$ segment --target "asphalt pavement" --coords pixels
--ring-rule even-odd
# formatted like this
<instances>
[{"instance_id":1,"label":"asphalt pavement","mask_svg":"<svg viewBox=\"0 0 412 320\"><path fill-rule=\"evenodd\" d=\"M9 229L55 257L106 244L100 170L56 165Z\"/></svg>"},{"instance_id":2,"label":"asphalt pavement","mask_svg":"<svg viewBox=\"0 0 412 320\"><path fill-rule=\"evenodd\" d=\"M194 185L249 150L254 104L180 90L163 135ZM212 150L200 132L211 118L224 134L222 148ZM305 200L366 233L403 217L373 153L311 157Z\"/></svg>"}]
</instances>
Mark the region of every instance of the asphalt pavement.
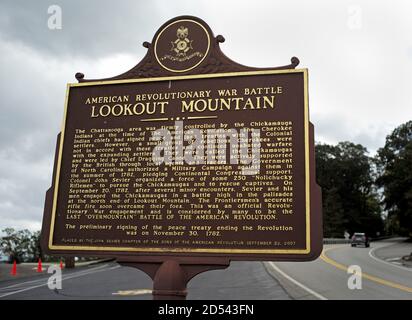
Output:
<instances>
[{"instance_id":1,"label":"asphalt pavement","mask_svg":"<svg viewBox=\"0 0 412 320\"><path fill-rule=\"evenodd\" d=\"M404 242L402 238L388 241L372 242L370 248L359 247L353 248L349 245L325 245L321 257L311 262L232 262L228 269L209 271L195 277L188 285L188 299L204 300L257 299L283 300L298 299L352 299L356 300L373 299L412 299L412 269L399 264L397 258L412 251L412 243ZM144 273L134 268L123 267L114 262L106 262L63 271L62 290L50 290L46 284L50 274L36 275L31 277L17 278L0 281L0 299L45 299L49 300L62 299L151 299L152 280ZM348 285L353 274L348 272L349 265L362 272L360 288L350 289Z\"/></svg>"},{"instance_id":2,"label":"asphalt pavement","mask_svg":"<svg viewBox=\"0 0 412 320\"><path fill-rule=\"evenodd\" d=\"M386 256L398 255L402 252L412 251L412 244L405 243L402 238L386 241L372 242L370 248L360 247L353 248L349 245L325 245L321 257L314 261L301 263L283 262L270 263L270 267L274 270L273 274L278 278L294 299L309 299L368 300L372 299L397 300L412 300L412 269L385 260ZM348 266L360 267L361 274L361 289L350 289L348 284L353 278L349 279L354 273L348 273ZM379 252L380 256L376 256L375 252Z\"/></svg>"},{"instance_id":3,"label":"asphalt pavement","mask_svg":"<svg viewBox=\"0 0 412 320\"><path fill-rule=\"evenodd\" d=\"M151 299L152 281L146 274L134 268L120 266L114 262L85 267L72 270L63 270L62 290L50 290L46 282L50 275L39 275L28 278L9 280L0 282L0 299L44 299L48 300L77 299ZM248 299L266 299L287 300L291 298L275 278L268 273L261 262L232 262L228 269L209 271L199 275L192 279L188 287L188 299L217 300Z\"/></svg>"}]
</instances>

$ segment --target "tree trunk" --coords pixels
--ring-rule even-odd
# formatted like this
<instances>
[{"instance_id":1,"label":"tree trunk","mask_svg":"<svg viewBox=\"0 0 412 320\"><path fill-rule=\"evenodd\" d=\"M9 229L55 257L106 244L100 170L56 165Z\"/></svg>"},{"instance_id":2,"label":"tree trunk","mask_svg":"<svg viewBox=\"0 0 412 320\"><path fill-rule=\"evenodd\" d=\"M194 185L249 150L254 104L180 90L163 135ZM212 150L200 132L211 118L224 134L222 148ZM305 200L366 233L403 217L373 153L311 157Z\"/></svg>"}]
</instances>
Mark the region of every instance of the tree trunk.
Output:
<instances>
[{"instance_id":1,"label":"tree trunk","mask_svg":"<svg viewBox=\"0 0 412 320\"><path fill-rule=\"evenodd\" d=\"M64 258L65 264L65 268L75 268L75 258L73 257L66 257Z\"/></svg>"}]
</instances>

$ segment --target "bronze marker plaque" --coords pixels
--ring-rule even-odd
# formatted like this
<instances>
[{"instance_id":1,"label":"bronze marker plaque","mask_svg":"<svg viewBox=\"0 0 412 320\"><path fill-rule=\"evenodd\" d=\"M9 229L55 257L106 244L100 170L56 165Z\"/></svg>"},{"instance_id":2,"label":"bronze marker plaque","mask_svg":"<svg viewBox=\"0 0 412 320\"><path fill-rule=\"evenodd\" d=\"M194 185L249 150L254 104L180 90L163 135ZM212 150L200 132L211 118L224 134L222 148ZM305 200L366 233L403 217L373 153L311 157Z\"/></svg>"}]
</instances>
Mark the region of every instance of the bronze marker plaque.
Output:
<instances>
[{"instance_id":1,"label":"bronze marker plaque","mask_svg":"<svg viewBox=\"0 0 412 320\"><path fill-rule=\"evenodd\" d=\"M228 75L221 74L210 77L167 78L141 82L135 80L130 82L69 85L67 107L59 159L59 166L54 197L50 247L60 249L155 252L258 253L308 253L310 237L309 172L307 168L309 159L308 140L307 70L290 70L241 73ZM240 130L245 127L260 130L260 167L256 175L242 175L241 170L242 164L168 164L154 165L152 158L152 152L157 143L151 140L154 130L168 127L172 134L175 130L175 121L181 120L185 130L196 128L207 134L206 130L219 128Z\"/></svg>"},{"instance_id":2,"label":"bronze marker plaque","mask_svg":"<svg viewBox=\"0 0 412 320\"><path fill-rule=\"evenodd\" d=\"M102 81L86 81L79 75L80 84L68 84L63 128L59 139L52 187L47 195L45 213L43 239L48 252L58 254L129 256L225 257L234 260L309 260L317 257L321 249L321 227L320 192L314 178L313 128L309 121L307 69L284 68L257 70L234 64L218 51L218 43L207 25L197 18L185 17L167 23L157 32L146 59L124 76ZM214 130L239 134L246 129L259 132L259 156L254 155L253 164L230 164L230 136L219 150L226 153L226 163L208 161L206 156L210 146L204 143L202 163L188 163L176 156L185 154L195 142L190 132L197 129L206 143L208 133ZM171 162L158 164L153 161L153 151L162 142L154 138L160 128L172 138L167 145L172 151ZM242 174L247 167L254 169L254 174ZM250 152L252 140L246 141Z\"/></svg>"}]
</instances>

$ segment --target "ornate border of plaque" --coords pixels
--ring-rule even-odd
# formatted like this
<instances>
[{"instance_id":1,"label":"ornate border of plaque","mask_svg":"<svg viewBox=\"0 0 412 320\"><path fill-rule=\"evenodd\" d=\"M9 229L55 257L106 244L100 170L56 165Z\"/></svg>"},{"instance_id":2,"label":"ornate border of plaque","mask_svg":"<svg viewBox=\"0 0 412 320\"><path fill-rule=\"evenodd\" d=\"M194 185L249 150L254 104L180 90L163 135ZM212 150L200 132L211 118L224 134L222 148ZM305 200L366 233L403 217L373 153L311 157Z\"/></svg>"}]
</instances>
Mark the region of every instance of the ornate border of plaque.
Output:
<instances>
[{"instance_id":1,"label":"ornate border of plaque","mask_svg":"<svg viewBox=\"0 0 412 320\"><path fill-rule=\"evenodd\" d=\"M240 254L308 254L310 251L310 234L311 230L310 225L310 174L309 163L310 159L309 152L309 118L308 95L308 81L306 69L292 69L288 70L275 70L253 71L204 75L195 75L141 79L88 82L76 84L69 84L67 90L63 124L57 163L57 169L55 178L51 220L51 226L48 244L49 249L56 250L102 251L109 252L154 252L171 253L175 252L182 253L210 253L229 254L233 253ZM63 148L65 141L65 136L67 121L67 117L71 90L80 87L103 86L111 85L141 83L155 82L159 83L171 81L176 81L200 79L229 78L236 77L250 77L266 75L278 75L281 74L301 74L303 77L303 88L304 103L302 112L304 116L304 141L305 189L305 221L306 243L304 249L236 249L226 248L222 249L218 248L187 248L167 246L150 247L104 246L76 245L57 245L53 244L53 238L55 227L59 188L61 181L61 166L63 155Z\"/></svg>"}]
</instances>

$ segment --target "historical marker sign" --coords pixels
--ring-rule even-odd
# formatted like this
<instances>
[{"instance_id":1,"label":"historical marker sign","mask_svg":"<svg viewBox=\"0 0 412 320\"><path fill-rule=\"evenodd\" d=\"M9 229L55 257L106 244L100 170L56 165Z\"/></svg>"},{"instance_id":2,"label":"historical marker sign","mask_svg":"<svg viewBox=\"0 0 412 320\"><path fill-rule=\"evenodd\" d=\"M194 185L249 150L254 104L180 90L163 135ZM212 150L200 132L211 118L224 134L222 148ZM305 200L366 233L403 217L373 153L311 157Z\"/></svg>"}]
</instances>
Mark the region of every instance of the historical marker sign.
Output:
<instances>
[{"instance_id":1,"label":"historical marker sign","mask_svg":"<svg viewBox=\"0 0 412 320\"><path fill-rule=\"evenodd\" d=\"M294 69L294 65L280 68L259 70L245 67L232 62L218 50L218 38L214 38L208 26L198 18L182 17L166 23L156 34L147 57L136 67L124 75L107 80L87 81L78 75L80 83L68 85L63 126L57 150L53 185L46 200L43 241L48 252L60 254L130 256L228 257L239 260L308 260L317 257L321 249L321 226L320 191L315 182L313 146L313 129L309 121L308 92L308 73L306 69Z\"/></svg>"}]
</instances>

